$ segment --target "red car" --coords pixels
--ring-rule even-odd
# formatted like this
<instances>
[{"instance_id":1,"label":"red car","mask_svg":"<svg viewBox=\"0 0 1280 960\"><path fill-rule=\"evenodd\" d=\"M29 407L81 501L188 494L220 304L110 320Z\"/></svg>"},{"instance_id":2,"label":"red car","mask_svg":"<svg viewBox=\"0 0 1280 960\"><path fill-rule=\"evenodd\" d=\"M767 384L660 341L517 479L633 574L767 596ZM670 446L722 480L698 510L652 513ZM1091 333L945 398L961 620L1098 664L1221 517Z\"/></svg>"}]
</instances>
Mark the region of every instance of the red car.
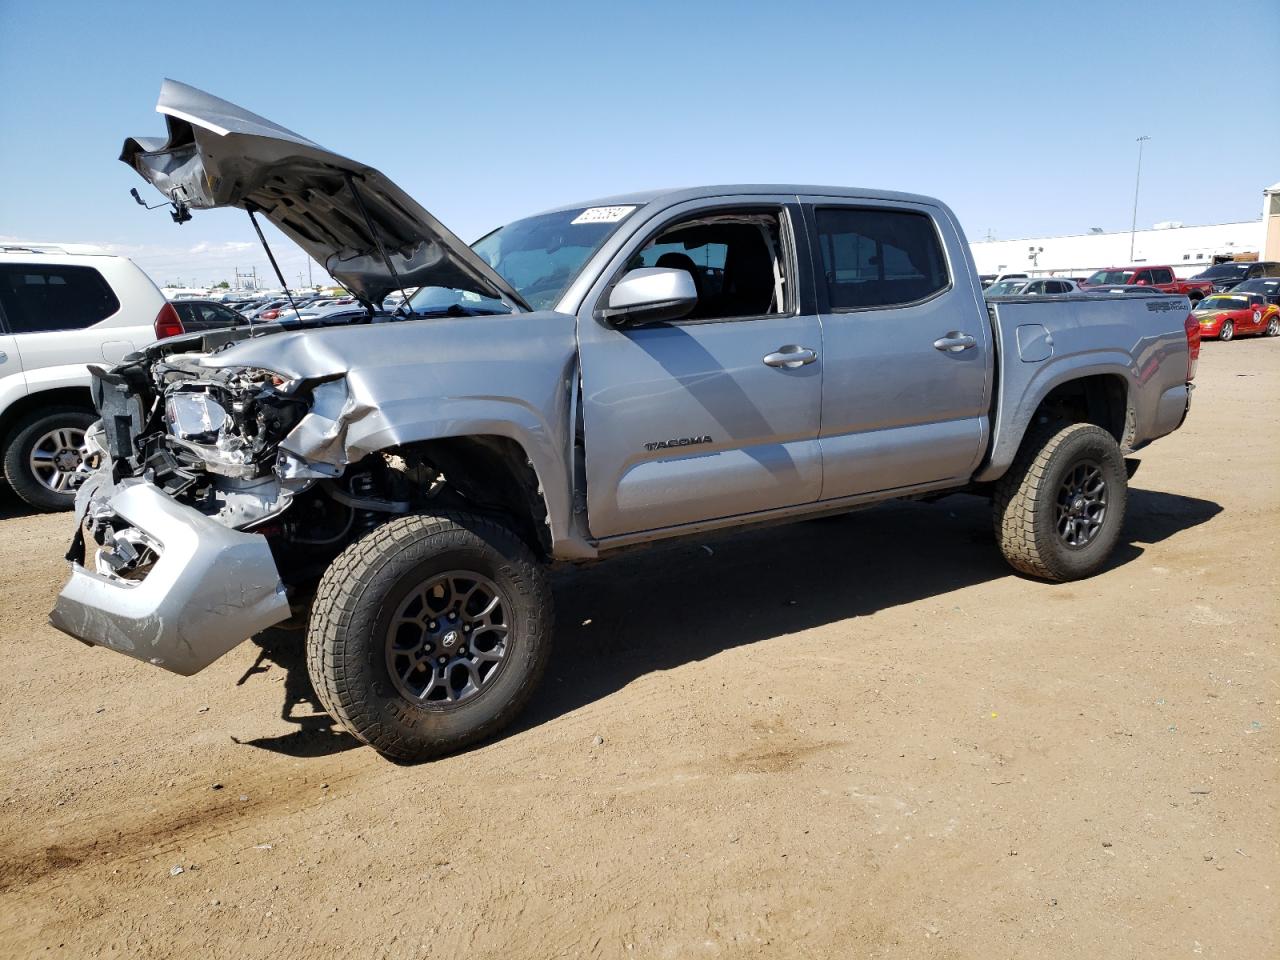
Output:
<instances>
[{"instance_id":1,"label":"red car","mask_svg":"<svg viewBox=\"0 0 1280 960\"><path fill-rule=\"evenodd\" d=\"M1203 298L1213 293L1213 282L1201 280L1178 280L1170 266L1133 266L1106 268L1096 271L1080 284L1082 290L1092 286L1134 285L1153 288L1162 292L1188 296L1194 306Z\"/></svg>"},{"instance_id":2,"label":"red car","mask_svg":"<svg viewBox=\"0 0 1280 960\"><path fill-rule=\"evenodd\" d=\"M1270 336L1280 335L1280 306L1268 303L1265 296L1260 294L1235 294L1228 292L1207 297L1197 304L1191 316L1200 324L1201 338L1217 338L1222 341L1228 341L1239 335L1250 334Z\"/></svg>"}]
</instances>

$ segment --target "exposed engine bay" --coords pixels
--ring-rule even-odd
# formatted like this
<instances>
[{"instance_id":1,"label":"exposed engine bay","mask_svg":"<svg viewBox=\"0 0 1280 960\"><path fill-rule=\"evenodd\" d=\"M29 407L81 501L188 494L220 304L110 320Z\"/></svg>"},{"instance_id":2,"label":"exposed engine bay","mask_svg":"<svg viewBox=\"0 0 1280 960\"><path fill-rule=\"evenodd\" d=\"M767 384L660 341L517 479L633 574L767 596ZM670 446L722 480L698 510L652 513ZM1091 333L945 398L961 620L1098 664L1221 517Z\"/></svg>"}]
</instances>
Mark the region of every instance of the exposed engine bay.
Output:
<instances>
[{"instance_id":1,"label":"exposed engine bay","mask_svg":"<svg viewBox=\"0 0 1280 960\"><path fill-rule=\"evenodd\" d=\"M211 346L214 353L242 338L226 331L213 346L205 338L153 347L112 369L94 368L93 392L102 420L86 439L99 464L95 477L84 485L81 526L70 557L102 575L129 580L143 578L162 550L147 534L111 510L108 493L134 477L157 487L171 498L228 527L266 536L286 585L317 577L342 548L390 517L415 509L441 489L440 477L434 469L398 454L374 453L348 465L338 457L307 459L297 453L299 446L314 450L335 437L349 400L342 376L313 381L290 380L272 371L248 367L204 365L205 352L181 352L192 347ZM305 442L290 448L291 437Z\"/></svg>"}]
</instances>

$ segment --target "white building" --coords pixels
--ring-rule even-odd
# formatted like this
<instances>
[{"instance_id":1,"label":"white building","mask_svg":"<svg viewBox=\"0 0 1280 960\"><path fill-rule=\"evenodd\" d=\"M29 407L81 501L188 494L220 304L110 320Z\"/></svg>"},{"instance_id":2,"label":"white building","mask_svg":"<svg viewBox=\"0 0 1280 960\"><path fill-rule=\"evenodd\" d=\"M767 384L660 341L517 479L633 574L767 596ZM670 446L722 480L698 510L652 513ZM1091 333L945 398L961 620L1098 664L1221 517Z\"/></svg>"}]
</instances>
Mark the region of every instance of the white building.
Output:
<instances>
[{"instance_id":1,"label":"white building","mask_svg":"<svg viewBox=\"0 0 1280 960\"><path fill-rule=\"evenodd\" d=\"M1152 229L1107 233L1100 230L1083 235L971 242L970 246L980 275L1018 272L1072 276L1086 276L1097 268L1143 264L1172 266L1179 277L1189 277L1215 262L1227 259L1261 259L1266 240L1266 221L1260 220L1199 226L1185 226L1177 222L1156 224Z\"/></svg>"}]
</instances>

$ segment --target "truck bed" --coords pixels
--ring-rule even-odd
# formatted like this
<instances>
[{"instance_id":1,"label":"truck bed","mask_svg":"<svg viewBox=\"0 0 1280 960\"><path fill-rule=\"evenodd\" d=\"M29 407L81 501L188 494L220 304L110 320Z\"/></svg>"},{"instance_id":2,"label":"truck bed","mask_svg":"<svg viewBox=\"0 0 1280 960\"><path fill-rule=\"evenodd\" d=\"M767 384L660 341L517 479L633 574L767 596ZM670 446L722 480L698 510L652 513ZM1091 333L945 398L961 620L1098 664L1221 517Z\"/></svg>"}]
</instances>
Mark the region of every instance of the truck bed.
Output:
<instances>
[{"instance_id":1,"label":"truck bed","mask_svg":"<svg viewBox=\"0 0 1280 960\"><path fill-rule=\"evenodd\" d=\"M1001 476L1012 462L1034 411L1055 386L1080 377L1114 377L1123 382L1126 411L1121 446L1127 454L1178 428L1186 412L1190 388L1186 378L1188 347L1183 321L1191 311L1188 297L1155 293L1108 296L1084 293L1047 296L994 298L987 303L997 353L990 454L974 478L982 482Z\"/></svg>"}]
</instances>

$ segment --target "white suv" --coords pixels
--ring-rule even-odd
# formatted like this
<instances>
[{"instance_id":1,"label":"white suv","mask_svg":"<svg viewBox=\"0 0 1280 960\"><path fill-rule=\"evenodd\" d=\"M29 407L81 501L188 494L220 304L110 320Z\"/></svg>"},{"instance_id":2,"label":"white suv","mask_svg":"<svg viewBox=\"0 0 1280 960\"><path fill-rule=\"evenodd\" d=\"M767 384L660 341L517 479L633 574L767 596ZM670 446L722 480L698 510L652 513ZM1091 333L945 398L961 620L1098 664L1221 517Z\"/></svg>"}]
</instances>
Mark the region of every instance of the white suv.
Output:
<instances>
[{"instance_id":1,"label":"white suv","mask_svg":"<svg viewBox=\"0 0 1280 960\"><path fill-rule=\"evenodd\" d=\"M90 399L88 363L113 364L156 339L184 332L180 318L149 277L130 260L84 245L0 243L0 455L5 479L20 498L40 510L68 509L73 505L77 471L83 458L85 429L98 418Z\"/></svg>"}]
</instances>

